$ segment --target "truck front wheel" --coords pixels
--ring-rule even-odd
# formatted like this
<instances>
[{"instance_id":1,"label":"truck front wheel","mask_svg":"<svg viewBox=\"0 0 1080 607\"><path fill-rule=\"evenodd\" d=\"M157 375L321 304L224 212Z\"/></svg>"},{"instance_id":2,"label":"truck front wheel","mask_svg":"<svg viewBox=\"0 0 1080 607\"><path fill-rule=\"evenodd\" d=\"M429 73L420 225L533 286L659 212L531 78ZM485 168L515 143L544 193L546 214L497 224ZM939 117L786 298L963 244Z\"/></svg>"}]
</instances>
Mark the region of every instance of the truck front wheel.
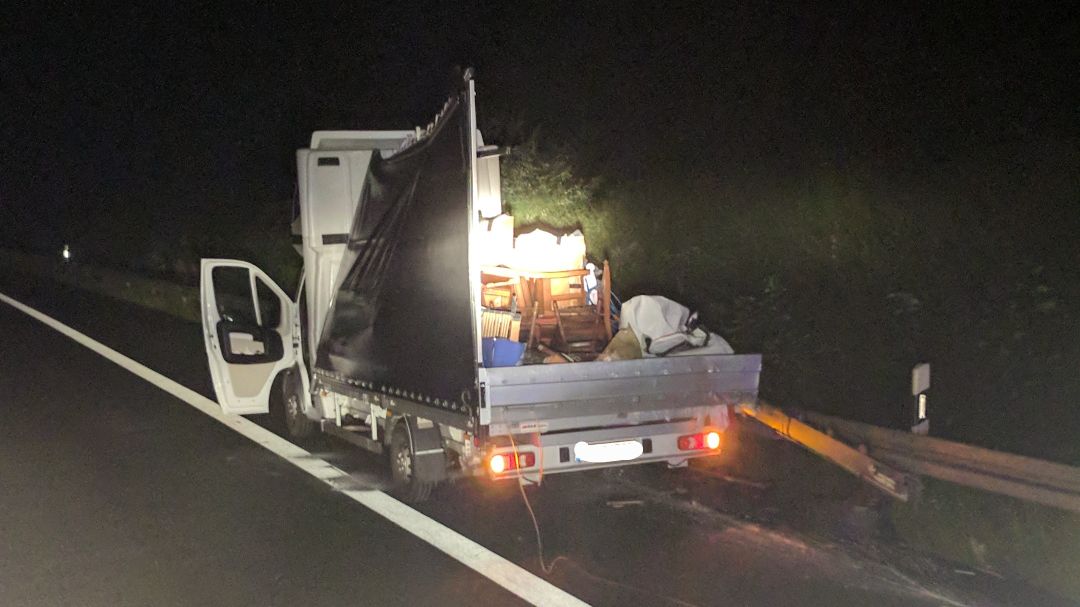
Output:
<instances>
[{"instance_id":1,"label":"truck front wheel","mask_svg":"<svg viewBox=\"0 0 1080 607\"><path fill-rule=\"evenodd\" d=\"M395 427L391 436L389 447L389 462L393 483L392 495L408 503L416 503L426 501L429 497L436 483L429 481L422 481L417 478L416 471L416 459L412 443L407 428L404 423L399 423Z\"/></svg>"},{"instance_id":2,"label":"truck front wheel","mask_svg":"<svg viewBox=\"0 0 1080 607\"><path fill-rule=\"evenodd\" d=\"M283 405L282 418L284 429L289 437L295 439L302 439L309 438L315 432L316 426L315 421L308 418L303 409L302 393L303 389L301 380L295 370L286 373L282 383L282 395Z\"/></svg>"}]
</instances>

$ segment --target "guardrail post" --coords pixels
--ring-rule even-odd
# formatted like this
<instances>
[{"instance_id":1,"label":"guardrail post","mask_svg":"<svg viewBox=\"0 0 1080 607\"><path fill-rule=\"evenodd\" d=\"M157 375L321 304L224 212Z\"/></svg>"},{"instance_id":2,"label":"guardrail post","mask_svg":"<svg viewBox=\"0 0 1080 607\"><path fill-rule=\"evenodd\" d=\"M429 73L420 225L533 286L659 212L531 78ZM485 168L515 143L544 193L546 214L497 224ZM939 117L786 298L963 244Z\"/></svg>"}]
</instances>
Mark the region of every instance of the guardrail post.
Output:
<instances>
[{"instance_id":1,"label":"guardrail post","mask_svg":"<svg viewBox=\"0 0 1080 607\"><path fill-rule=\"evenodd\" d=\"M923 435L928 435L929 431L928 405L927 392L930 387L930 363L921 363L912 368L912 395L914 399L913 414L913 422L911 428L912 433Z\"/></svg>"}]
</instances>

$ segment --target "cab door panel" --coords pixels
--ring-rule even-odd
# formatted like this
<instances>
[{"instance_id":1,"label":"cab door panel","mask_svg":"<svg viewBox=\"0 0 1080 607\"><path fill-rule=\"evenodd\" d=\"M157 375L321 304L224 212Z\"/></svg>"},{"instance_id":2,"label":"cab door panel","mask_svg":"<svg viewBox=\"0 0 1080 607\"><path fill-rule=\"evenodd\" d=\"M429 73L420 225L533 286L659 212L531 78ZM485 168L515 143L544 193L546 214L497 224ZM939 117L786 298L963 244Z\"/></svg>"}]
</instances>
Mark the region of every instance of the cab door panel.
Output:
<instances>
[{"instance_id":1,"label":"cab door panel","mask_svg":"<svg viewBox=\"0 0 1080 607\"><path fill-rule=\"evenodd\" d=\"M256 414L268 412L270 392L277 374L296 365L298 339L292 334L297 330L292 302L268 276L252 264L236 260L204 259L201 264L200 291L204 341L215 392L224 412L236 414Z\"/></svg>"}]
</instances>

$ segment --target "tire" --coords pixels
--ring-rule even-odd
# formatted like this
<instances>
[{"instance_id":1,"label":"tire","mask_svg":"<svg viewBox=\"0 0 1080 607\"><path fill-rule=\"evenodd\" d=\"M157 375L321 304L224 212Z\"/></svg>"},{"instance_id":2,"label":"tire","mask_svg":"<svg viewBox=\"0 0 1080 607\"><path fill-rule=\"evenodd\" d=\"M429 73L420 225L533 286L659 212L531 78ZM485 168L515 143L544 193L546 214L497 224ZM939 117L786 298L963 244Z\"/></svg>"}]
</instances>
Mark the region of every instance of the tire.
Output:
<instances>
[{"instance_id":1,"label":"tire","mask_svg":"<svg viewBox=\"0 0 1080 607\"><path fill-rule=\"evenodd\" d=\"M307 417L303 411L302 390L302 382L295 371L290 371L285 374L282 383L281 427L289 438L301 440L309 438L315 433L317 426L315 421Z\"/></svg>"},{"instance_id":2,"label":"tire","mask_svg":"<svg viewBox=\"0 0 1080 607\"><path fill-rule=\"evenodd\" d=\"M407 503L418 503L428 500L437 482L419 481L413 473L415 469L415 458L406 422L396 424L390 439L389 450L389 463L393 484L391 495Z\"/></svg>"}]
</instances>

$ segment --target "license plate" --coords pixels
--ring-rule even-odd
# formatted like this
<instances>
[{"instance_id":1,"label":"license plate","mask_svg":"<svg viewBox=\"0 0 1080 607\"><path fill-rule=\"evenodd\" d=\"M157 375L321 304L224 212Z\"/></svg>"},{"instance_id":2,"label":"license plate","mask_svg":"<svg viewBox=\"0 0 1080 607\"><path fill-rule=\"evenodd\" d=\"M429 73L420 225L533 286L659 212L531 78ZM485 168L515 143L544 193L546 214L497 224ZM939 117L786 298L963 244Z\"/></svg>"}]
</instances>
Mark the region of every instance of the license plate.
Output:
<instances>
[{"instance_id":1,"label":"license plate","mask_svg":"<svg viewBox=\"0 0 1080 607\"><path fill-rule=\"evenodd\" d=\"M643 452L643 446L639 441L633 440L591 444L583 441L575 444L574 449L576 460L580 462L597 463L607 463L619 461L627 461L635 459L641 456Z\"/></svg>"}]
</instances>

